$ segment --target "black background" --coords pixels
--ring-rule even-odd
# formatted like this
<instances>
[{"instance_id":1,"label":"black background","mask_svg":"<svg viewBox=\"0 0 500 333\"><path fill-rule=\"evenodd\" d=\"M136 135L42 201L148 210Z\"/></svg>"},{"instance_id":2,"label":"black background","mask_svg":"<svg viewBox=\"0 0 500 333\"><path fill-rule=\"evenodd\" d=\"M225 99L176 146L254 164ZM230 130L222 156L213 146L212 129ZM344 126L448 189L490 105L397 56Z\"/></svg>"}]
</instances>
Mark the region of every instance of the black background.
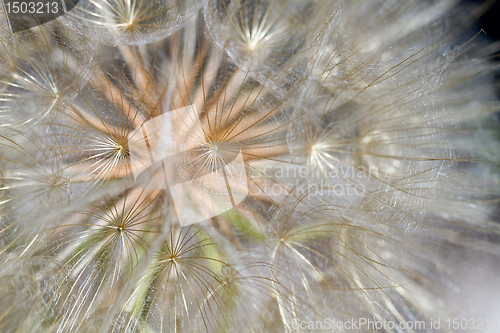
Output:
<instances>
[{"instance_id":1,"label":"black background","mask_svg":"<svg viewBox=\"0 0 500 333\"><path fill-rule=\"evenodd\" d=\"M497 1L490 6L482 17L474 24L474 28L476 28L476 30L480 30L482 28L490 39L495 41L500 40L500 1ZM479 4L483 4L487 2L483 0L467 0L466 3Z\"/></svg>"},{"instance_id":2,"label":"black background","mask_svg":"<svg viewBox=\"0 0 500 333\"><path fill-rule=\"evenodd\" d=\"M472 28L474 32L479 32L482 28L486 34L486 38L487 38L492 42L496 42L500 41L500 0L496 0L488 7L483 15L473 24ZM492 1L478 0L463 0L464 3L469 4L473 4L477 5L486 4L490 3ZM496 62L500 64L500 44L499 46L499 50L495 53L491 59ZM493 118L496 122L500 128L500 112L497 112ZM498 98L500 99L500 85L496 90ZM496 77L500 83L500 74L497 70ZM499 210L499 214L498 220L500 223L500 207Z\"/></svg>"}]
</instances>

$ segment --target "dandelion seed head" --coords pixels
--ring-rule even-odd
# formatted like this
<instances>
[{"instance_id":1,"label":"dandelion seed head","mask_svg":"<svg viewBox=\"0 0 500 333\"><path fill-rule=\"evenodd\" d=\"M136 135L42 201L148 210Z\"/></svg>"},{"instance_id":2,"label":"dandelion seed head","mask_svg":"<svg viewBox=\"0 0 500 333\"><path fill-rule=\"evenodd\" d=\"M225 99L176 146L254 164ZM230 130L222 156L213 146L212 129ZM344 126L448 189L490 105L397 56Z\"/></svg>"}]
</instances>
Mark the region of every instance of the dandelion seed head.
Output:
<instances>
[{"instance_id":1,"label":"dandelion seed head","mask_svg":"<svg viewBox=\"0 0 500 333\"><path fill-rule=\"evenodd\" d=\"M201 1L81 0L69 13L43 25L13 35L0 16L0 112L0 331L61 332L292 332L297 323L324 322L326 317L341 323L364 317L399 324L420 319L470 317L474 306L462 290L479 290L483 280L491 284L499 263L497 212L499 181L497 162L498 129L491 118L500 108L495 92L495 66L488 57L499 49L465 29L472 15L456 8L457 1L430 1L207 0Z\"/></svg>"}]
</instances>

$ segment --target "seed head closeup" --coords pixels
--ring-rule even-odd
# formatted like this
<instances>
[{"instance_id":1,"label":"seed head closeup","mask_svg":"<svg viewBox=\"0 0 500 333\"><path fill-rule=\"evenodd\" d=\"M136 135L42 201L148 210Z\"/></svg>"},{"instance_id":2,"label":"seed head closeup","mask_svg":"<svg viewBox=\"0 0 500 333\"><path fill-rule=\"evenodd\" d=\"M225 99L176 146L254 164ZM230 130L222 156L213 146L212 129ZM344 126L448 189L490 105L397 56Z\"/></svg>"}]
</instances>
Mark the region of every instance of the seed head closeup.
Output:
<instances>
[{"instance_id":1,"label":"seed head closeup","mask_svg":"<svg viewBox=\"0 0 500 333\"><path fill-rule=\"evenodd\" d=\"M0 12L0 332L108 333L351 332L492 332L499 321L500 230L499 215L500 181L498 62L499 45L489 42L474 22L488 7L467 5L457 0L88 0L56 2L66 9L46 22L30 27L19 29L13 15L14 1L4 0Z\"/></svg>"}]
</instances>

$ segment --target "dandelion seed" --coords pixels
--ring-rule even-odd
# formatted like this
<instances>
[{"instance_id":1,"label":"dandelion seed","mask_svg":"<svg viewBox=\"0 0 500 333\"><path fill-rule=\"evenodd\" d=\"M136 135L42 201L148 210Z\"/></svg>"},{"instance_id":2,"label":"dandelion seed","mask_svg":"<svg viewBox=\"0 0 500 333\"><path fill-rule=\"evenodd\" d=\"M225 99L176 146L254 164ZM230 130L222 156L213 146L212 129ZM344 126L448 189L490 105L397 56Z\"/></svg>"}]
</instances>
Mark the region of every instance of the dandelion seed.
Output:
<instances>
[{"instance_id":1,"label":"dandelion seed","mask_svg":"<svg viewBox=\"0 0 500 333\"><path fill-rule=\"evenodd\" d=\"M181 24L187 20L195 14L198 6L196 1L190 0L163 0L159 1L127 0L114 0L110 1L92 0L79 1L76 7L71 11L70 16L79 26L83 26L91 33L97 34L98 38L106 43L114 45L127 44L143 44L159 40L180 28Z\"/></svg>"}]
</instances>

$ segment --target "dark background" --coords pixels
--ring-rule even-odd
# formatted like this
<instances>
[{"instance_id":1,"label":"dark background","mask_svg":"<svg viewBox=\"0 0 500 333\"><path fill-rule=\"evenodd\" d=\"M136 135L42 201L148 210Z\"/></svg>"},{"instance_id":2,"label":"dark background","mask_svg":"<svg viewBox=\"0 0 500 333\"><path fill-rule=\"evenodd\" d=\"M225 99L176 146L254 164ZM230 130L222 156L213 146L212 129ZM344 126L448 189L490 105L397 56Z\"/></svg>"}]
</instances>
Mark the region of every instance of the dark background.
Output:
<instances>
[{"instance_id":1,"label":"dark background","mask_svg":"<svg viewBox=\"0 0 500 333\"><path fill-rule=\"evenodd\" d=\"M483 14L471 27L475 33L481 30L480 29L484 30L488 39L492 42L496 42L500 41L500 0L493 1L477 0L463 0L463 2L467 4L484 5L488 6ZM499 52L496 52L491 59L500 64L500 45L499 47ZM492 117L496 121L497 127L500 127L500 112L498 112ZM500 87L496 87L497 97L500 99ZM496 77L499 82L500 80L500 74L497 70ZM500 206L497 220L500 222Z\"/></svg>"},{"instance_id":2,"label":"dark background","mask_svg":"<svg viewBox=\"0 0 500 333\"><path fill-rule=\"evenodd\" d=\"M488 38L494 41L500 40L500 0L498 0L487 8L485 13L476 21L473 27L475 30L479 30L482 28L486 33ZM491 1L479 0L466 0L463 2L473 4L478 4L478 5L491 3Z\"/></svg>"}]
</instances>

